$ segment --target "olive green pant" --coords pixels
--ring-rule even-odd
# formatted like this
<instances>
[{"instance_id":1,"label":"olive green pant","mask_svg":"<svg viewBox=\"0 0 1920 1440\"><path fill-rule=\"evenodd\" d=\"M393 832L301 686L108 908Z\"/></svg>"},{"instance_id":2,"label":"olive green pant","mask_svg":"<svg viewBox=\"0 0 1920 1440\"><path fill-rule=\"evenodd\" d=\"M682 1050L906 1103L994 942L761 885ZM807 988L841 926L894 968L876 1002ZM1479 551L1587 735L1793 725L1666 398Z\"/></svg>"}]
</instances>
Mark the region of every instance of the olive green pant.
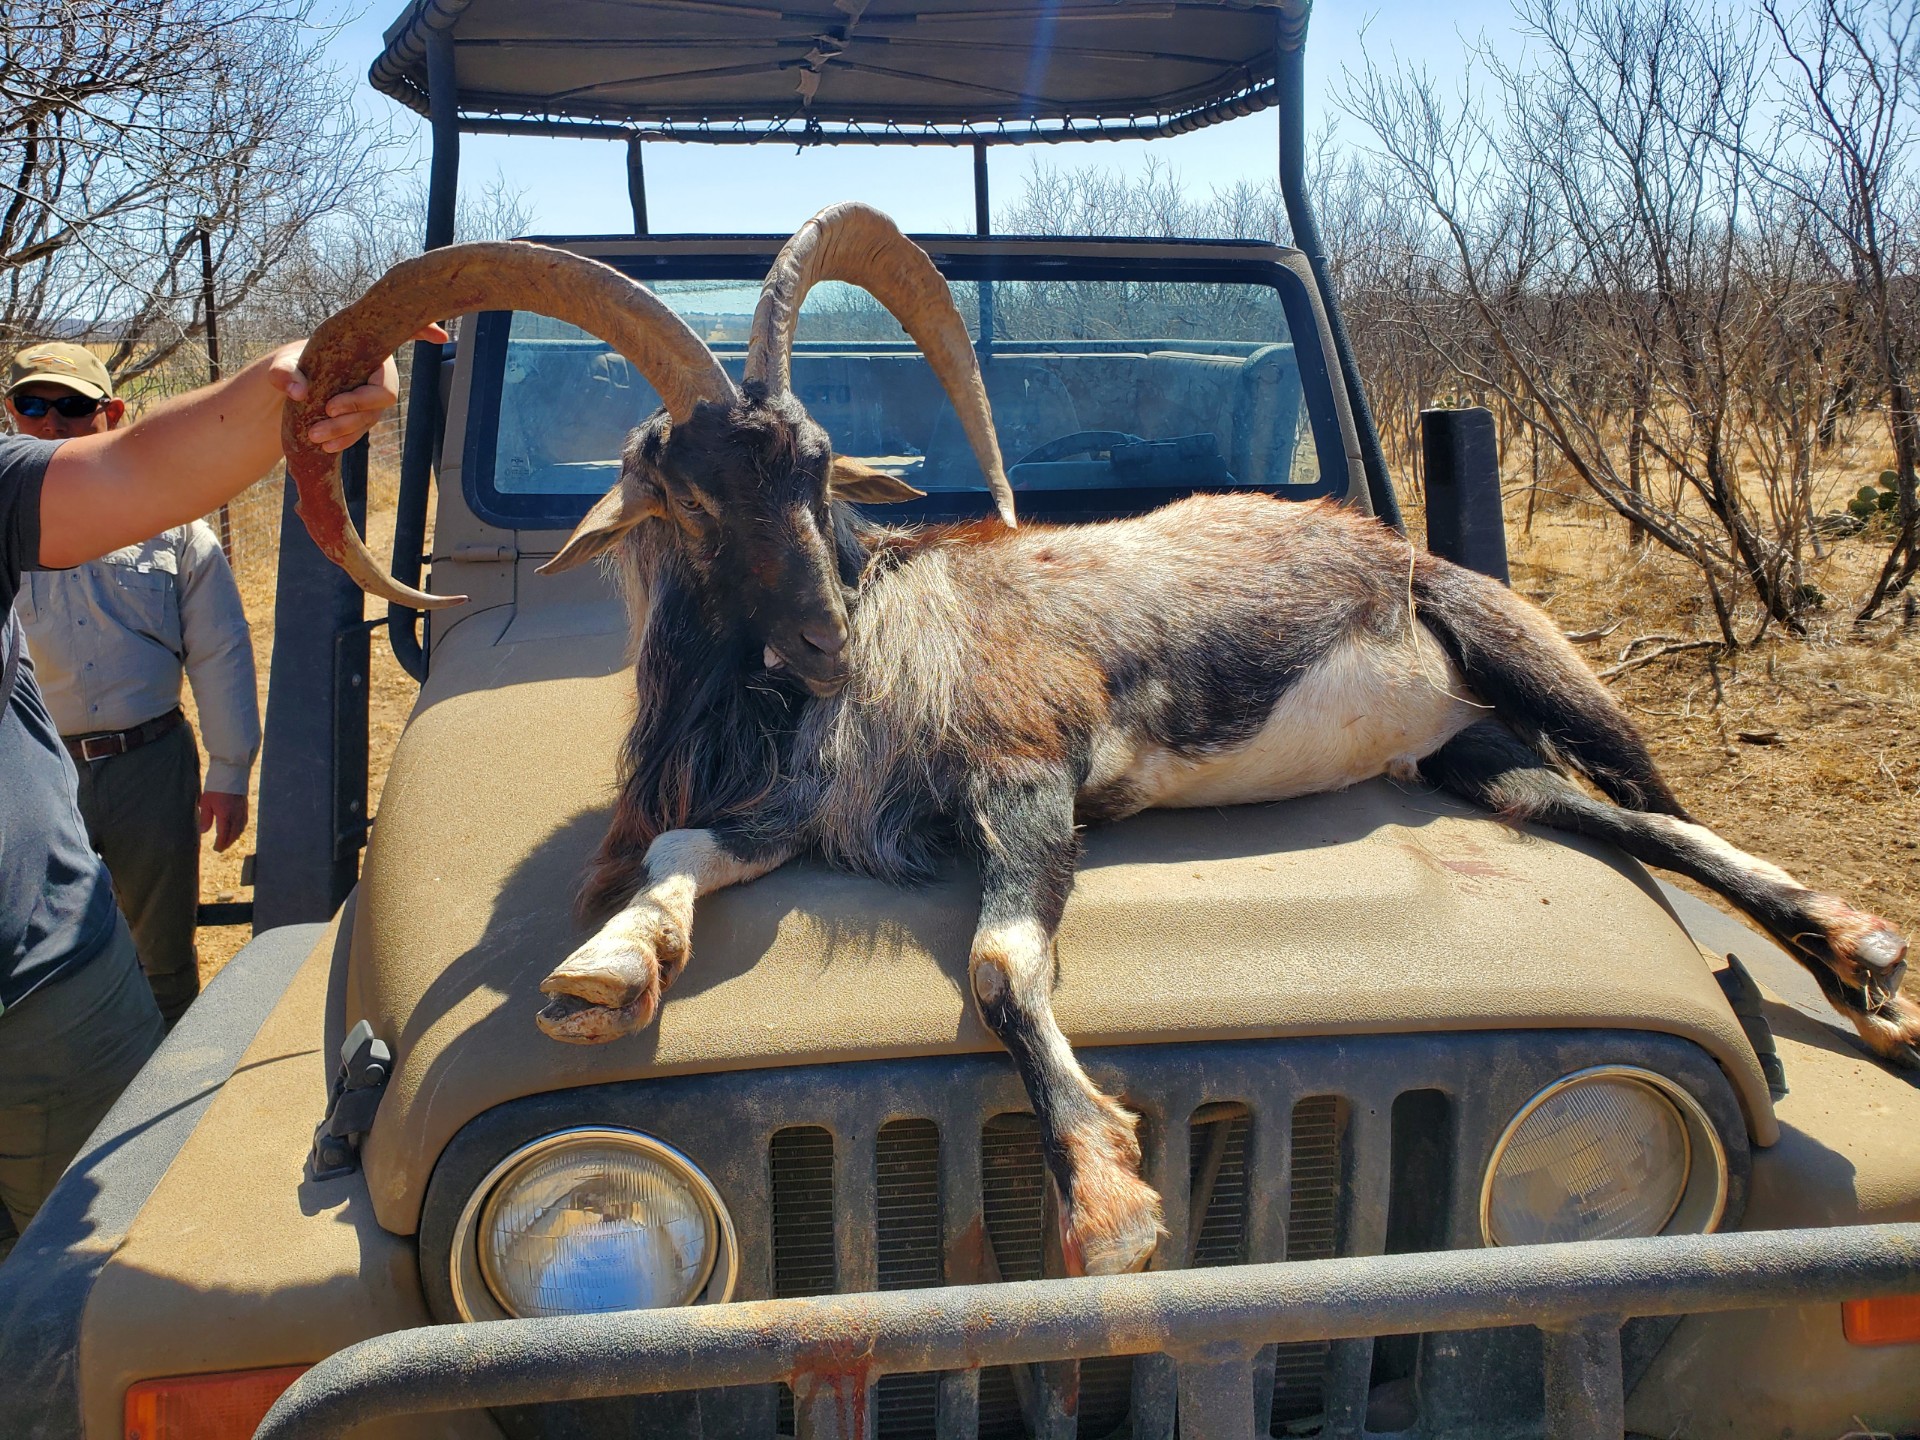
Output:
<instances>
[{"instance_id":1,"label":"olive green pant","mask_svg":"<svg viewBox=\"0 0 1920 1440\"><path fill-rule=\"evenodd\" d=\"M170 1028L200 991L194 937L199 897L200 836L197 813L200 784L199 754L191 729L183 723L159 738L123 754L77 764L79 805L91 842L108 867L121 910L131 930L136 951L166 1025Z\"/></svg>"},{"instance_id":2,"label":"olive green pant","mask_svg":"<svg viewBox=\"0 0 1920 1440\"><path fill-rule=\"evenodd\" d=\"M36 990L0 1015L0 1199L16 1227L24 1228L102 1117L159 1044L165 1030L126 927L116 918L115 935L104 952Z\"/></svg>"}]
</instances>

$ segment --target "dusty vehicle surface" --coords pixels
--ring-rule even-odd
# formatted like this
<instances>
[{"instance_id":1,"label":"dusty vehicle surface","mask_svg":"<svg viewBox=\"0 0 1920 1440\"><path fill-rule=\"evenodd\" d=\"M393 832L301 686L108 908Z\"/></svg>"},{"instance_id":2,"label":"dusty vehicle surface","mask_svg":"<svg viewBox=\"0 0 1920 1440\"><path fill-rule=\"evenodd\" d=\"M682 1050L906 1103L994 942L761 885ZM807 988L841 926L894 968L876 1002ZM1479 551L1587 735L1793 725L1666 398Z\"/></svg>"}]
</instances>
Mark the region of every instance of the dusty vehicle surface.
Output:
<instances>
[{"instance_id":1,"label":"dusty vehicle surface","mask_svg":"<svg viewBox=\"0 0 1920 1440\"><path fill-rule=\"evenodd\" d=\"M1039 1142L1016 1073L968 1001L967 946L979 893L964 867L910 891L799 862L701 902L694 962L645 1032L594 1050L552 1044L533 1028L540 980L579 938L570 901L605 821L633 688L621 600L598 573L533 574L613 478L622 437L657 401L616 352L570 326L519 311L466 317L444 370L419 364L398 546L416 551L434 464L433 591L472 596L419 639L409 614L391 622L424 678L357 874L365 747L360 605L289 524L264 803L259 937L222 973L90 1143L0 1275L0 1435L245 1436L291 1384L262 1433L415 1436L1239 1436L1826 1436L1920 1432L1920 1323L1920 1251L1920 1088L1872 1060L1798 967L1763 939L1599 845L1501 824L1426 788L1382 782L1282 805L1152 814L1093 830L1061 933L1056 1013L1093 1074L1144 1116L1145 1175L1165 1200L1167 1231L1145 1276L1063 1280ZM1297 187L1302 5L1110 8L1099 53L1197 51L1215 58L1164 96L1074 96L1078 115L1159 113L1161 129L1276 103L1299 250L1254 243L920 236L968 316L1023 515L1067 520L1137 512L1193 492L1237 487L1398 517ZM793 389L838 448L927 492L896 515L985 516L990 499L938 384L905 335L855 290L825 285L802 312ZM601 50L575 48L545 71L502 40L500 6L432 0L396 22L375 78L431 97L444 222L456 125L628 124L686 97L551 105ZM736 373L759 282L783 237L634 237L552 239L654 287ZM841 47L912 28L914 11L874 3L813 18ZM849 130L912 105L884 91L827 119ZM560 6L547 24L612 41L595 6ZM1018 47L1028 21L941 9ZM1456 512L1463 559L1486 559L1484 526Z\"/></svg>"}]
</instances>

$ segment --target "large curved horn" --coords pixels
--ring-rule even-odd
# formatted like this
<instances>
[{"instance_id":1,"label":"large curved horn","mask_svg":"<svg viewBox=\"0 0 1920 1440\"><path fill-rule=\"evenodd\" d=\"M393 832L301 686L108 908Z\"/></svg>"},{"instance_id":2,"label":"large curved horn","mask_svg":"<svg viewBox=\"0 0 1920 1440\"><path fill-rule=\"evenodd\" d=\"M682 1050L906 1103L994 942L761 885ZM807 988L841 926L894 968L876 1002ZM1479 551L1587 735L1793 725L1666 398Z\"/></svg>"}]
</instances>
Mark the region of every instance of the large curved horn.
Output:
<instances>
[{"instance_id":1,"label":"large curved horn","mask_svg":"<svg viewBox=\"0 0 1920 1440\"><path fill-rule=\"evenodd\" d=\"M348 515L339 474L339 459L307 441L308 427L324 417L326 400L357 385L428 321L484 310L524 310L549 315L588 330L607 341L654 385L675 423L686 421L700 402L730 405L736 392L719 363L689 327L649 290L606 265L565 251L520 242L491 242L444 247L399 264L354 303L319 326L303 351L300 366L309 383L309 399L285 407L282 444L297 490L296 509L319 548L369 593L418 610L460 604L467 597L430 595L394 581L367 548Z\"/></svg>"},{"instance_id":2,"label":"large curved horn","mask_svg":"<svg viewBox=\"0 0 1920 1440\"><path fill-rule=\"evenodd\" d=\"M801 306L814 283L834 279L859 285L881 301L919 345L951 399L1001 515L1009 526L1016 524L1013 492L1003 468L978 359L947 284L925 252L908 240L889 217L868 205L851 201L824 209L804 224L784 246L765 280L753 324L744 377L778 394L790 389L790 355Z\"/></svg>"}]
</instances>

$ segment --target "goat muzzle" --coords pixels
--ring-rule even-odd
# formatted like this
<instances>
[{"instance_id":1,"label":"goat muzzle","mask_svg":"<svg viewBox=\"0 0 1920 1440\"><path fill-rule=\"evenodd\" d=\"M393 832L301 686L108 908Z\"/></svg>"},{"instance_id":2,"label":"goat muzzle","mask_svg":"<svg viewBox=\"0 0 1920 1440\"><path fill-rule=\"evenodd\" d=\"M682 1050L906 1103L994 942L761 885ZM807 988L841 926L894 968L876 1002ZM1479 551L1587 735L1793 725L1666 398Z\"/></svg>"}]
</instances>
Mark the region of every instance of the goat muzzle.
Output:
<instances>
[{"instance_id":1,"label":"goat muzzle","mask_svg":"<svg viewBox=\"0 0 1920 1440\"><path fill-rule=\"evenodd\" d=\"M787 639L781 649L769 644L766 648L769 670L783 671L799 680L814 697L825 699L836 695L846 687L852 675L844 651L828 652L803 641Z\"/></svg>"},{"instance_id":2,"label":"goat muzzle","mask_svg":"<svg viewBox=\"0 0 1920 1440\"><path fill-rule=\"evenodd\" d=\"M827 698L844 689L850 678L849 629L843 617L822 615L802 621L789 621L776 627L764 642L762 659L767 671L786 674L800 681L816 698Z\"/></svg>"}]
</instances>

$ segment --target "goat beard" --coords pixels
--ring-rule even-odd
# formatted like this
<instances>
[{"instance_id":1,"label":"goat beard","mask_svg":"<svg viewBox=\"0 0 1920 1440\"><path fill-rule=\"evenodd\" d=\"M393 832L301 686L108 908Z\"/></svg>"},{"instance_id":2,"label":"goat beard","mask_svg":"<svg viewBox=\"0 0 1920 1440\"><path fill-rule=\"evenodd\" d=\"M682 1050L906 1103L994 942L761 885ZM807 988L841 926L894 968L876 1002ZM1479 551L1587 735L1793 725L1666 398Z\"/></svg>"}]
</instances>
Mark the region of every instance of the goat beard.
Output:
<instances>
[{"instance_id":1,"label":"goat beard","mask_svg":"<svg viewBox=\"0 0 1920 1440\"><path fill-rule=\"evenodd\" d=\"M676 829L708 827L750 815L776 793L806 693L795 680L767 675L760 661L761 645L734 627L719 626L704 610L696 590L670 561L657 567L645 589L646 617L635 659L637 710L620 757L619 794L609 828L582 882L575 910L582 924L598 927L627 903L644 880L646 850L660 834Z\"/></svg>"},{"instance_id":2,"label":"goat beard","mask_svg":"<svg viewBox=\"0 0 1920 1440\"><path fill-rule=\"evenodd\" d=\"M609 828L582 881L575 910L582 925L596 928L624 906L646 880L645 855L653 840L668 830L763 818L784 834L805 827L796 814L769 815L785 774L802 713L812 698L791 670L767 670L763 642L747 633L743 622L722 617L704 601L700 578L663 534L643 525L622 551L623 579L638 638L634 659L638 710L621 753L618 798ZM923 532L917 527L880 526L844 503L831 502L830 530L843 583L854 592ZM925 863L892 878L920 878Z\"/></svg>"}]
</instances>

